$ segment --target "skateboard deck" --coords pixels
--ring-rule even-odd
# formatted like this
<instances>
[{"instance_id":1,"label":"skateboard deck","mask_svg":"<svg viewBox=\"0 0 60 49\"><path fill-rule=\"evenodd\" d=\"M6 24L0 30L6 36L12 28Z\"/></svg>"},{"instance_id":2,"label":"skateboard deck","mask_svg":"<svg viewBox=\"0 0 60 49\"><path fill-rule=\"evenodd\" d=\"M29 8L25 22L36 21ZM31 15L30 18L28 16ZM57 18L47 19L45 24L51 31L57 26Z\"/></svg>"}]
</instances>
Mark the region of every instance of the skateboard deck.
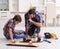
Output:
<instances>
[{"instance_id":1,"label":"skateboard deck","mask_svg":"<svg viewBox=\"0 0 60 49\"><path fill-rule=\"evenodd\" d=\"M26 42L21 42L11 43L11 42L6 45L11 46L20 46L31 47L37 47L39 46L35 43L30 44Z\"/></svg>"}]
</instances>

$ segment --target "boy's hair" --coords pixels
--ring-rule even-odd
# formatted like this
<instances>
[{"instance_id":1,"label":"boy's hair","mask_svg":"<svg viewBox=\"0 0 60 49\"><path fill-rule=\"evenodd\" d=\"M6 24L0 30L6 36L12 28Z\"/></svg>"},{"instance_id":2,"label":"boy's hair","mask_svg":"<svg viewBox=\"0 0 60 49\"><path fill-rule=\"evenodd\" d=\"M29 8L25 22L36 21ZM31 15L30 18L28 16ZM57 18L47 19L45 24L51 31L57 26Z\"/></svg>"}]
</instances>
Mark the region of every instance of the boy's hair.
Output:
<instances>
[{"instance_id":1,"label":"boy's hair","mask_svg":"<svg viewBox=\"0 0 60 49\"><path fill-rule=\"evenodd\" d=\"M35 10L34 9L30 9L28 12L28 14L35 14Z\"/></svg>"},{"instance_id":2,"label":"boy's hair","mask_svg":"<svg viewBox=\"0 0 60 49\"><path fill-rule=\"evenodd\" d=\"M13 19L14 20L21 22L22 20L20 15L15 15Z\"/></svg>"}]
</instances>

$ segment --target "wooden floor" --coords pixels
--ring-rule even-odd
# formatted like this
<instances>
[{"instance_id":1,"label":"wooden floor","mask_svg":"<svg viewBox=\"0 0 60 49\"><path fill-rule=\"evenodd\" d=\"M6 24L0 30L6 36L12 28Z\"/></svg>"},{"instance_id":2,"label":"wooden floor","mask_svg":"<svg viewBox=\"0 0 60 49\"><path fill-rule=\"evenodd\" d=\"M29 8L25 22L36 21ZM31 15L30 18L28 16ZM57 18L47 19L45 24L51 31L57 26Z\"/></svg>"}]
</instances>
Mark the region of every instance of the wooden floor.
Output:
<instances>
[{"instance_id":1,"label":"wooden floor","mask_svg":"<svg viewBox=\"0 0 60 49\"><path fill-rule=\"evenodd\" d=\"M54 42L52 39L52 43L43 42L41 43L37 43L38 45L38 47L28 47L16 46L8 46L6 45L9 41L4 38L3 33L3 27L5 22L6 24L7 19L3 20L4 19L0 19L1 20L0 23L0 49L60 49L60 31L60 27L42 27L41 29L41 33L39 34L43 36L44 32L55 32L58 36L59 39L58 40L54 40ZM22 24L24 23L20 24L17 26L16 25L16 29L20 29L19 30L21 29L24 30L24 26ZM18 41L22 40L20 39L16 40Z\"/></svg>"}]
</instances>

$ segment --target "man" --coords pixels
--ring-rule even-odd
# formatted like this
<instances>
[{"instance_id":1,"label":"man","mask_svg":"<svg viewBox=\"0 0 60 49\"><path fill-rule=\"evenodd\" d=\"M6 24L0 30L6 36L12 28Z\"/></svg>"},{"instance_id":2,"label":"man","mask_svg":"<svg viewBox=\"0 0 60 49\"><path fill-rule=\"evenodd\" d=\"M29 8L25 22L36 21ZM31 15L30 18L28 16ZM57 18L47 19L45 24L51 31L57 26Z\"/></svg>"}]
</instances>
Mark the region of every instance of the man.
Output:
<instances>
[{"instance_id":1,"label":"man","mask_svg":"<svg viewBox=\"0 0 60 49\"><path fill-rule=\"evenodd\" d=\"M30 39L28 40L31 41L32 37L34 34L35 33L37 33L38 38L37 42L41 42L39 41L41 40L39 36L40 28L42 27L43 21L42 17L39 12L38 12L34 9L32 9L28 11L25 15L25 29L26 33L24 38L22 39L25 41L27 41L26 37L27 38L29 34Z\"/></svg>"}]
</instances>

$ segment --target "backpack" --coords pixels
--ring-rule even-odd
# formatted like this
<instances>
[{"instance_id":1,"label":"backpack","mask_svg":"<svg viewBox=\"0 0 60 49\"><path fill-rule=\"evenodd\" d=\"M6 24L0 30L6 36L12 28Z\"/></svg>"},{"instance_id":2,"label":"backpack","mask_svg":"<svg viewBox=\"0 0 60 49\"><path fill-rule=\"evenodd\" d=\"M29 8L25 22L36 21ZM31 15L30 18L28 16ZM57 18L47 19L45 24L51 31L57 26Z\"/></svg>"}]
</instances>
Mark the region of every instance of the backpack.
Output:
<instances>
[{"instance_id":1,"label":"backpack","mask_svg":"<svg viewBox=\"0 0 60 49\"><path fill-rule=\"evenodd\" d=\"M44 32L45 38L49 39L52 38L56 38L58 36L54 33L52 33L46 32L45 34Z\"/></svg>"},{"instance_id":2,"label":"backpack","mask_svg":"<svg viewBox=\"0 0 60 49\"><path fill-rule=\"evenodd\" d=\"M45 38L50 39L51 38L51 34L48 32L46 32L45 34L44 32Z\"/></svg>"}]
</instances>

